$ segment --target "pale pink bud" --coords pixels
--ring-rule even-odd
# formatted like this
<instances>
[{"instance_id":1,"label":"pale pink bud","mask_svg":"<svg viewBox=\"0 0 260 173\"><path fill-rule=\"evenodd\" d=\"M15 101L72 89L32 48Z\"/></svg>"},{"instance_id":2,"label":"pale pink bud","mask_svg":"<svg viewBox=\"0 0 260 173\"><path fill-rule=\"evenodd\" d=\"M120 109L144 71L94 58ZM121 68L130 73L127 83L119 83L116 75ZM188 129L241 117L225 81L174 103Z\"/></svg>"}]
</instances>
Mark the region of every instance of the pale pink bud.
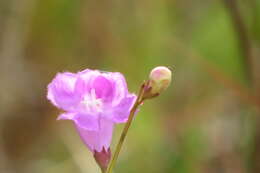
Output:
<instances>
[{"instance_id":1,"label":"pale pink bud","mask_svg":"<svg viewBox=\"0 0 260 173\"><path fill-rule=\"evenodd\" d=\"M161 66L157 66L159 67L155 67L151 72L149 78L150 78L149 83L149 87L151 87L151 89L150 93L153 94L159 94L166 89L170 85L172 73L171 72L167 67Z\"/></svg>"}]
</instances>

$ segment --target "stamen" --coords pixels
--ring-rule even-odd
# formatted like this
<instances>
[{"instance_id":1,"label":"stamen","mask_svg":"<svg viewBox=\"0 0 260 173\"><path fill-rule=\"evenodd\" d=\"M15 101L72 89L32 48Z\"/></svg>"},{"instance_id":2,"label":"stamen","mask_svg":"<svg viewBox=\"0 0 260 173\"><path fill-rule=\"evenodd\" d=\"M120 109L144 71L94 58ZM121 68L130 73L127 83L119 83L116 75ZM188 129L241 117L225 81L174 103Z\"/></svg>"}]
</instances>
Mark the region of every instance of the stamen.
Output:
<instances>
[{"instance_id":1,"label":"stamen","mask_svg":"<svg viewBox=\"0 0 260 173\"><path fill-rule=\"evenodd\" d=\"M85 107L83 108L87 110L85 111L100 112L102 111L102 100L97 98L96 99L96 94L94 89L91 89L90 93L84 96L82 102L81 100L81 104Z\"/></svg>"}]
</instances>

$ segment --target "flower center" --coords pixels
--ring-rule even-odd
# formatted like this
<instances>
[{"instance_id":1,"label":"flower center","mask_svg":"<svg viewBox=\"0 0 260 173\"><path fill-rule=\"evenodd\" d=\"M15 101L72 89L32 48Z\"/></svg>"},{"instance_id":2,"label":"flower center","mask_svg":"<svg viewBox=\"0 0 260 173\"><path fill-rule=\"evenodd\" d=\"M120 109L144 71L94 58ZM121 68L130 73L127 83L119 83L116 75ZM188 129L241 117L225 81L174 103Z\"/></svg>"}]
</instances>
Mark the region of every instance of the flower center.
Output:
<instances>
[{"instance_id":1,"label":"flower center","mask_svg":"<svg viewBox=\"0 0 260 173\"><path fill-rule=\"evenodd\" d=\"M81 103L83 106L83 107L86 111L97 112L101 112L102 110L102 101L101 99L96 97L96 94L94 89L91 89L91 90L90 94L84 95L83 100L82 99Z\"/></svg>"}]
</instances>

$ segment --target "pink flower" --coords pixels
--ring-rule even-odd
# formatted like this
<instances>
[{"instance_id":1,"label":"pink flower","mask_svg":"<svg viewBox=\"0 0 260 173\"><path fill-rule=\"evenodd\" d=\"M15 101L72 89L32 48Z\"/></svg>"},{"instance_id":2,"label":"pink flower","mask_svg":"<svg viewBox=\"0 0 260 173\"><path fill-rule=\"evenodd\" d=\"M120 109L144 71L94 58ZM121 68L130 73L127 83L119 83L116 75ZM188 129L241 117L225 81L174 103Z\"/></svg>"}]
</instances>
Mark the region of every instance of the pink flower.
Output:
<instances>
[{"instance_id":1,"label":"pink flower","mask_svg":"<svg viewBox=\"0 0 260 173\"><path fill-rule=\"evenodd\" d=\"M95 70L86 69L86 70L76 73L71 73L67 72L63 73L58 73L51 83L48 86L48 91L47 98L57 107L65 111L65 112L58 117L58 120L72 120L83 141L92 152L101 152L103 148L108 152L113 132L113 127L115 123L122 123L127 122L128 116L136 98L136 95L128 93L127 85L123 75L117 72L102 72Z\"/></svg>"}]
</instances>

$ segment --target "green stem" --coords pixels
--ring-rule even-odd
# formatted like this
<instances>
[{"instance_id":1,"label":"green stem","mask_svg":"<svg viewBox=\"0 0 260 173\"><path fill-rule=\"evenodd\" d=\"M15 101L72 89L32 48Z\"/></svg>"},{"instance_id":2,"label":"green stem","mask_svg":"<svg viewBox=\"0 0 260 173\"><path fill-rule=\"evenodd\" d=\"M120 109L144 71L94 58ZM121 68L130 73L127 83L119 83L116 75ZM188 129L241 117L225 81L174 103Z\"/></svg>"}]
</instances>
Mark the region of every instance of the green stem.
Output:
<instances>
[{"instance_id":1,"label":"green stem","mask_svg":"<svg viewBox=\"0 0 260 173\"><path fill-rule=\"evenodd\" d=\"M126 137L128 131L134 117L134 115L136 111L142 102L143 101L143 97L145 85L145 82L141 87L137 98L133 107L130 112L128 120L122 132L114 154L107 170L106 173L112 173L112 171L114 167L120 152L124 141Z\"/></svg>"}]
</instances>

